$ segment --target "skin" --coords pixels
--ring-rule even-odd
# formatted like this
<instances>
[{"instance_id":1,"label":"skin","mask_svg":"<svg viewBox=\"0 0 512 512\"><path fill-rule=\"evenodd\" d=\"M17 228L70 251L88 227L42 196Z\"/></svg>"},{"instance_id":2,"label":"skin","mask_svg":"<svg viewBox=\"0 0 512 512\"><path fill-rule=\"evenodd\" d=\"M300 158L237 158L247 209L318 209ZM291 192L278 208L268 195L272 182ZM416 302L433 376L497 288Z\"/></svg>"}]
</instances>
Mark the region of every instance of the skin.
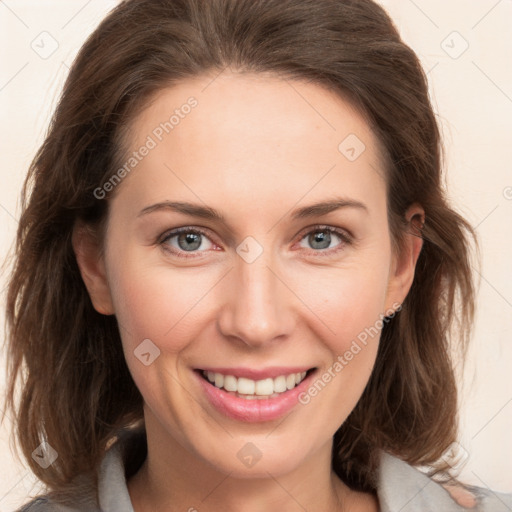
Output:
<instances>
[{"instance_id":1,"label":"skin","mask_svg":"<svg viewBox=\"0 0 512 512\"><path fill-rule=\"evenodd\" d=\"M77 261L95 309L102 314L115 314L119 322L126 362L145 402L144 415L148 438L148 459L127 484L135 511L163 510L238 511L271 511L379 510L376 498L350 490L330 469L332 436L356 405L374 366L379 341L376 335L308 405L298 404L287 417L274 421L248 424L225 417L208 403L191 369L209 366L309 366L325 372L361 332L403 301L411 286L422 239L407 233L401 254L393 253L388 223L383 161L379 144L364 118L346 101L319 86L260 75L224 72L214 80L214 76L195 77L160 92L132 124L130 152L140 147L153 130L192 95L199 103L137 166L117 187L111 203L103 253L91 232L77 224L73 239ZM222 212L230 228L216 221L165 210L139 215L147 206L170 200L208 205ZM365 204L365 208L346 207L312 218L292 220L292 209L341 196ZM163 234L184 226L206 230L200 247L187 252L187 241L177 237L160 244ZM317 223L350 232L353 242L345 242L335 234L320 250L313 236ZM337 148L349 134L356 134L367 148L355 161L349 161ZM151 339L161 354L147 367L136 358L133 352L143 339ZM250 235L263 249L262 255L249 264L235 250ZM242 465L236 453L249 441L257 446L263 457L251 468ZM407 221L424 214L420 205L411 205L405 215ZM164 248L172 248L190 258L176 256Z\"/></svg>"}]
</instances>

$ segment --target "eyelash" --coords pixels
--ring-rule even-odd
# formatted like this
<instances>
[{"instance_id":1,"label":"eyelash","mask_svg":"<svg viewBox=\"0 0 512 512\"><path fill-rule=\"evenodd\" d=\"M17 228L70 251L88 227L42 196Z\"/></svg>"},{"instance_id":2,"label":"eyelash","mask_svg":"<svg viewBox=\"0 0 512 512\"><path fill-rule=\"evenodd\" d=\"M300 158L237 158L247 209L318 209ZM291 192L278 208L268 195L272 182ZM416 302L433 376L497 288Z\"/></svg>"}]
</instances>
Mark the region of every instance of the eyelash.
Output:
<instances>
[{"instance_id":1,"label":"eyelash","mask_svg":"<svg viewBox=\"0 0 512 512\"><path fill-rule=\"evenodd\" d=\"M337 235L340 238L341 242L336 248L318 250L310 249L310 251L321 257L330 256L342 250L347 245L351 245L353 242L353 237L347 231L329 226L321 225L317 225L306 229L309 231L301 232L299 240L300 242L308 235L319 232L326 232ZM207 232L199 228L183 227L163 234L158 243L166 251L180 258L195 258L199 256L184 255L187 251L171 249L167 243L173 238L183 233L191 233L204 236L209 239L210 238ZM189 251L192 254L196 251ZM205 251L199 251L200 253Z\"/></svg>"}]
</instances>

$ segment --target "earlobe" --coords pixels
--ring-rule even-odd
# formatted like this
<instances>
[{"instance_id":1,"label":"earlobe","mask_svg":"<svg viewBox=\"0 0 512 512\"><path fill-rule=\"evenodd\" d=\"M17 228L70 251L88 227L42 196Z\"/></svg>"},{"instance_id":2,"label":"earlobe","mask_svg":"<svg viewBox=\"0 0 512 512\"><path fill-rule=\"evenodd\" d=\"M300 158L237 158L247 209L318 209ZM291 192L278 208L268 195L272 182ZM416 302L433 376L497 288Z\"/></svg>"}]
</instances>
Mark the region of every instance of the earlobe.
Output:
<instances>
[{"instance_id":1,"label":"earlobe","mask_svg":"<svg viewBox=\"0 0 512 512\"><path fill-rule=\"evenodd\" d=\"M413 283L416 266L423 244L422 231L425 221L425 213L422 207L415 203L408 208L405 214L405 220L408 226L404 234L404 238L400 253L395 255L388 288L388 304L399 303L403 303Z\"/></svg>"},{"instance_id":2,"label":"earlobe","mask_svg":"<svg viewBox=\"0 0 512 512\"><path fill-rule=\"evenodd\" d=\"M114 314L114 310L110 292L110 288L107 279L105 265L98 238L92 227L84 223L76 223L73 230L72 239L73 248L81 275L90 297L94 308L97 312L106 315L110 315Z\"/></svg>"}]
</instances>

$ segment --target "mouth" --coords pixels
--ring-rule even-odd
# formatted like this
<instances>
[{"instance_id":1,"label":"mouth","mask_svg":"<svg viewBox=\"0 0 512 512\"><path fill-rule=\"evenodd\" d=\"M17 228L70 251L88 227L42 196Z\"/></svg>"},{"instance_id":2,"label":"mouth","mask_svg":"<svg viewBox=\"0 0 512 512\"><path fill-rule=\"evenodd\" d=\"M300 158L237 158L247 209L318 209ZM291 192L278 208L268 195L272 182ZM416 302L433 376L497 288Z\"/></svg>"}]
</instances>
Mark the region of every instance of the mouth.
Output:
<instances>
[{"instance_id":1,"label":"mouth","mask_svg":"<svg viewBox=\"0 0 512 512\"><path fill-rule=\"evenodd\" d=\"M218 371L211 369L196 369L197 374L210 385L231 395L248 400L260 400L276 398L296 388L316 370L316 366L308 369L300 371L281 369L276 369L272 371L240 370L231 370ZM259 375L265 374L269 375L264 378L249 378L248 375Z\"/></svg>"},{"instance_id":2,"label":"mouth","mask_svg":"<svg viewBox=\"0 0 512 512\"><path fill-rule=\"evenodd\" d=\"M278 420L296 408L301 403L299 398L311 384L317 371L317 367L311 368L304 367L290 368L281 367L262 370L256 370L240 368L206 368L194 370L199 387L199 391L210 406L222 415L236 421L256 423Z\"/></svg>"}]
</instances>

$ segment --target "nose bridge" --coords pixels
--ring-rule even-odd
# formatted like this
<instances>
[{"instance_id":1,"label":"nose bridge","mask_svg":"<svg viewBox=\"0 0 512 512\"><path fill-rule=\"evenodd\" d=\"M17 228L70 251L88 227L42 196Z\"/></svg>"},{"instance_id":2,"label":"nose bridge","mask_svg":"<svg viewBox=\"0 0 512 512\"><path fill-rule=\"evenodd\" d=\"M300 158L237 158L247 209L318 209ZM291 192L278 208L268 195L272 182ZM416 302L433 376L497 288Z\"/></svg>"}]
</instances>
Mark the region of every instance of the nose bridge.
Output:
<instances>
[{"instance_id":1,"label":"nose bridge","mask_svg":"<svg viewBox=\"0 0 512 512\"><path fill-rule=\"evenodd\" d=\"M248 237L238 246L234 272L232 272L230 291L219 319L219 326L223 334L229 337L235 336L249 345L262 345L290 332L292 315L290 306L287 302L291 295L280 280L275 259L271 248L267 247L263 250L263 245L257 242L252 237Z\"/></svg>"}]
</instances>

